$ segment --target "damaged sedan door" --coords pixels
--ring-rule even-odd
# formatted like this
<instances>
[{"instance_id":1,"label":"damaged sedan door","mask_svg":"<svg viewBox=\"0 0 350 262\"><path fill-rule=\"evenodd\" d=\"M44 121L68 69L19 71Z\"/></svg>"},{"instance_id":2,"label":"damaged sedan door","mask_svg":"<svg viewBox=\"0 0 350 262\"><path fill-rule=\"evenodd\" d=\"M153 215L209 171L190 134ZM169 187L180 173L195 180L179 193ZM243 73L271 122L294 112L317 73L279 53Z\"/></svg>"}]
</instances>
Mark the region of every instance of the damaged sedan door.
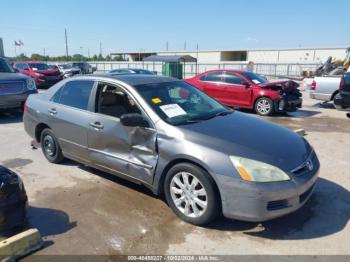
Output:
<instances>
[{"instance_id":1,"label":"damaged sedan door","mask_svg":"<svg viewBox=\"0 0 350 262\"><path fill-rule=\"evenodd\" d=\"M156 130L151 127L151 122L143 111L132 97L122 87L112 84L100 82L97 86L96 94L95 111L91 116L88 134L88 144L90 160L95 165L108 171L115 172L123 176L132 178L146 183L151 184L153 180L153 176L158 159L158 155L156 149ZM127 124L125 123L133 119L144 119L145 122L139 125L134 123ZM125 115L125 120L123 124L121 118Z\"/></svg>"}]
</instances>

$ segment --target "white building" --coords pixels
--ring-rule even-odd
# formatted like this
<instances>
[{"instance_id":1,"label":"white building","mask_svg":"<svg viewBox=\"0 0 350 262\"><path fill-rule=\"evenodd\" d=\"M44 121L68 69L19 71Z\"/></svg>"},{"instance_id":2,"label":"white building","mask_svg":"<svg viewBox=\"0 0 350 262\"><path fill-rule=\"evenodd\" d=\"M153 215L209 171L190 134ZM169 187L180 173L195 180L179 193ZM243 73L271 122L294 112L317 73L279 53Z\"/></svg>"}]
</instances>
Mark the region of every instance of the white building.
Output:
<instances>
[{"instance_id":1,"label":"white building","mask_svg":"<svg viewBox=\"0 0 350 262\"><path fill-rule=\"evenodd\" d=\"M338 47L334 48L306 48L284 49L258 49L236 50L220 50L198 51L175 51L135 52L111 53L111 57L120 55L131 61L142 61L143 58L152 55L189 55L198 59L198 63L222 63L237 62L252 61L255 63L319 63L326 60L330 56L337 59L343 59L345 56L346 47Z\"/></svg>"}]
</instances>

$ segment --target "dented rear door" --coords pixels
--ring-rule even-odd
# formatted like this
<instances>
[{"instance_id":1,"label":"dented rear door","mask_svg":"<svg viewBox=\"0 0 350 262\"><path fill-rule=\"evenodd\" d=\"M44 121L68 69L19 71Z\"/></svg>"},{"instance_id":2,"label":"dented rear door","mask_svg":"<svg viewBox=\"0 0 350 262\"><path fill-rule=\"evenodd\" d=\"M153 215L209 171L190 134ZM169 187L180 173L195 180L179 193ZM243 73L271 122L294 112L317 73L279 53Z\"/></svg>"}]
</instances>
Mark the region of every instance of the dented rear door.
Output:
<instances>
[{"instance_id":1,"label":"dented rear door","mask_svg":"<svg viewBox=\"0 0 350 262\"><path fill-rule=\"evenodd\" d=\"M153 180L153 176L158 159L156 143L157 134L155 129L139 127L127 127L122 125L119 118L104 115L97 113L91 114L90 124L88 132L88 145L90 160L96 165L132 178L151 184Z\"/></svg>"}]
</instances>

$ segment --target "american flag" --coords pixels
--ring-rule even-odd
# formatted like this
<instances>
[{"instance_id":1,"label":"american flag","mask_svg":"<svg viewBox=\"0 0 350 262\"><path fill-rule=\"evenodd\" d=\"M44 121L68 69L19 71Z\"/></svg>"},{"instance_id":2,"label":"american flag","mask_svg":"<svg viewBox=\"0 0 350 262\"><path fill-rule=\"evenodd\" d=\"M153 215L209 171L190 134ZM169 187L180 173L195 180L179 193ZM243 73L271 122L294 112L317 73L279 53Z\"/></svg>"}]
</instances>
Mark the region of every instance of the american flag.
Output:
<instances>
[{"instance_id":1,"label":"american flag","mask_svg":"<svg viewBox=\"0 0 350 262\"><path fill-rule=\"evenodd\" d=\"M15 46L22 46L25 44L20 40L16 41L15 39L14 44L15 42Z\"/></svg>"}]
</instances>

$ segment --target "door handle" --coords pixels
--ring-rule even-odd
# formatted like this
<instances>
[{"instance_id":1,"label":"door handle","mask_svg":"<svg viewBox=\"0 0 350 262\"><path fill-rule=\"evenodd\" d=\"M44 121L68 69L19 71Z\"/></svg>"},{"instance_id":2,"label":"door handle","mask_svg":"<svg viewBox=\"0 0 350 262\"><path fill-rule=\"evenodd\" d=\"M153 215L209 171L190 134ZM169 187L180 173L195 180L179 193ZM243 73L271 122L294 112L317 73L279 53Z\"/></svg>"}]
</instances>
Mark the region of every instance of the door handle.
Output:
<instances>
[{"instance_id":1,"label":"door handle","mask_svg":"<svg viewBox=\"0 0 350 262\"><path fill-rule=\"evenodd\" d=\"M90 126L96 129L100 129L99 130L104 128L104 127L101 123L97 121L98 122L94 122L90 123Z\"/></svg>"},{"instance_id":2,"label":"door handle","mask_svg":"<svg viewBox=\"0 0 350 262\"><path fill-rule=\"evenodd\" d=\"M52 115L56 115L57 114L57 110L54 108L50 109L47 111Z\"/></svg>"}]
</instances>

